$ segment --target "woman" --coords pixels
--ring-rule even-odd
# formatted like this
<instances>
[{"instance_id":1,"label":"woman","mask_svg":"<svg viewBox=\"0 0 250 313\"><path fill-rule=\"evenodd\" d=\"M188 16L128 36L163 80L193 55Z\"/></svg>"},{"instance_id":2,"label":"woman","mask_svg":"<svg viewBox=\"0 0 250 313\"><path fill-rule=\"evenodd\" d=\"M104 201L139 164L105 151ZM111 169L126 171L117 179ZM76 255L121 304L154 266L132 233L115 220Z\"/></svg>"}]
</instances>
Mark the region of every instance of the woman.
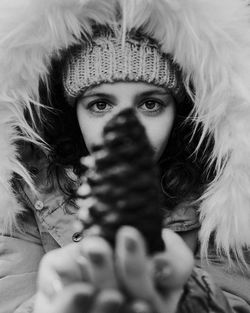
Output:
<instances>
[{"instance_id":1,"label":"woman","mask_svg":"<svg viewBox=\"0 0 250 313\"><path fill-rule=\"evenodd\" d=\"M202 3L192 0L184 2L178 1L150 2L144 3L115 1L67 2L34 2L22 6L2 4L5 15L1 23L7 35L2 35L1 44L5 52L2 59L1 90L2 129L3 143L2 164L3 182L2 203L4 210L1 216L3 250L11 262L4 268L2 290L13 290L13 278L18 290L4 294L4 312L10 312L33 294L37 266L44 252L79 239L69 223L74 220L76 208L71 198L75 183L71 169L73 165L76 174L79 157L100 139L100 131L105 123L117 110L127 106L135 108L148 133L157 160L165 160L162 182L166 197L166 226L180 233L194 251L199 248L203 255L207 252L214 262L221 261L221 266L208 268L224 289L235 310L240 303L247 308L249 281L239 271L239 264L247 263L248 229L248 193L244 188L248 183L248 111L249 39L246 33L248 26L248 10L244 3L234 0L217 2L211 1ZM49 153L44 144L42 152L22 154L21 160L16 157L14 143L29 139L34 142L39 140L38 134L53 148ZM231 251L240 261L234 273L240 283L228 288L229 277L224 269L227 258L232 261ZM111 44L122 53L123 60L131 57L129 67L118 68L123 62L117 61L114 72L110 71L112 62ZM63 109L61 114L57 111L44 115L52 123L39 123L44 116L39 113L39 96L42 103L48 105L49 99L55 109ZM181 279L175 309L192 268L192 257ZM211 166L205 167L207 160L201 152L195 160L194 151L198 148L210 152ZM194 125L187 123L183 129L183 122L193 108ZM112 33L99 34L96 25L105 25ZM96 38L94 54L86 43ZM152 56L147 68L147 58L141 58L144 52ZM200 240L196 240L199 227L198 212L201 223ZM95 57L83 61L82 52ZM82 149L75 150L70 135ZM27 152L27 145L19 144L20 151ZM72 118L76 112L80 130ZM21 202L25 204L27 214L22 214ZM224 256L217 256L214 247L222 251ZM14 304L7 300L14 295L17 300ZM9 227L11 223L16 225L11 234ZM139 40L133 31L140 30ZM34 184L29 178L33 170ZM18 254L19 258L11 258L12 253ZM164 128L165 132L159 132L159 125ZM183 168L187 169L188 175L183 173ZM18 175L12 179L12 171ZM53 65L50 70L51 58Z\"/></svg>"}]
</instances>

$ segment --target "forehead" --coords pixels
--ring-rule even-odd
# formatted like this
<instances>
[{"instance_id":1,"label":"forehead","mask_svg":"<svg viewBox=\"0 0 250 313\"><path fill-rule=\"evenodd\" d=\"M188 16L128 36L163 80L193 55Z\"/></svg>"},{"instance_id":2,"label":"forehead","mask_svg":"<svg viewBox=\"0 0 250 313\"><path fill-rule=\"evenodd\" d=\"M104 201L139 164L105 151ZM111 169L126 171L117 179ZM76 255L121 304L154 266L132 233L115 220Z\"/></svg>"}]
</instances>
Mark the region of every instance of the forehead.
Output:
<instances>
[{"instance_id":1,"label":"forehead","mask_svg":"<svg viewBox=\"0 0 250 313\"><path fill-rule=\"evenodd\" d=\"M167 90L162 87L161 87L143 82L117 82L113 83L103 83L97 86L91 88L87 90L84 94L85 96L89 96L101 93L120 95L124 94L135 95L143 93L164 93L164 94L168 93Z\"/></svg>"}]
</instances>

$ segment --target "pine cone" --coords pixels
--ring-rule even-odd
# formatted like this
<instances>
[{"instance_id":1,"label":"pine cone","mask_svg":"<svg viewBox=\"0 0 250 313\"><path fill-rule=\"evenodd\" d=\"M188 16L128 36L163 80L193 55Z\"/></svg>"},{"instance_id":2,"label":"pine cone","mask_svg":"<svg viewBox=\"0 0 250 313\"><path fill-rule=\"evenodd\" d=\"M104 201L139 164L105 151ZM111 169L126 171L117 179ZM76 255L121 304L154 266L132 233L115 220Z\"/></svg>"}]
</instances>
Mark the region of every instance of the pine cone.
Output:
<instances>
[{"instance_id":1,"label":"pine cone","mask_svg":"<svg viewBox=\"0 0 250 313\"><path fill-rule=\"evenodd\" d=\"M118 229L124 225L129 225L134 227L140 231L146 240L149 254L163 249L163 244L161 236L162 224L162 214L160 208L160 192L158 170L154 165L153 156L153 152L143 127L132 109L126 109L110 120L105 127L103 133L103 144L98 146L93 147L94 164L84 172L83 177L87 178L87 183L90 187L90 192L86 197L91 199L87 216L81 212L87 208L80 209L80 218L83 225L84 232L99 235L103 237L114 246L115 236ZM78 193L80 197L84 194L80 188ZM83 214L85 218L81 218Z\"/></svg>"}]
</instances>

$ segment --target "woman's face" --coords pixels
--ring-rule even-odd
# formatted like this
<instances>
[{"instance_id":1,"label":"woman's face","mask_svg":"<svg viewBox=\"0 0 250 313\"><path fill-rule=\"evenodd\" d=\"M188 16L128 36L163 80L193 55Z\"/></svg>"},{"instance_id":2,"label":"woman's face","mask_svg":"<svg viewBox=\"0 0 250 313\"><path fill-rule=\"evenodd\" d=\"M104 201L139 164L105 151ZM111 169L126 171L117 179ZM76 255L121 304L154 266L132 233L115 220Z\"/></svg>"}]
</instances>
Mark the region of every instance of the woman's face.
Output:
<instances>
[{"instance_id":1,"label":"woman's face","mask_svg":"<svg viewBox=\"0 0 250 313\"><path fill-rule=\"evenodd\" d=\"M98 144L102 142L102 131L107 122L117 113L126 108L134 108L140 121L144 126L150 142L155 152L155 158L159 159L166 145L174 122L175 110L173 97L163 88L153 85L141 82L118 82L113 84L105 83L87 90L77 102L77 115L82 134L87 147L90 153L93 144Z\"/></svg>"}]
</instances>

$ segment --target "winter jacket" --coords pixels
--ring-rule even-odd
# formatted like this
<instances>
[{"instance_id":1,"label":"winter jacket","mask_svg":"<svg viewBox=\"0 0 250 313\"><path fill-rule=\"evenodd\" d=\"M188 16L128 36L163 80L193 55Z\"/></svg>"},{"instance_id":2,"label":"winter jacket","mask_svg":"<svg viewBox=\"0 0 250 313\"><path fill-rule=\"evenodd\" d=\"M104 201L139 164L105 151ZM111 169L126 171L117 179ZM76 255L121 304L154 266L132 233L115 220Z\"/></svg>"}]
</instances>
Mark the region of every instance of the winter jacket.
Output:
<instances>
[{"instance_id":1,"label":"winter jacket","mask_svg":"<svg viewBox=\"0 0 250 313\"><path fill-rule=\"evenodd\" d=\"M80 234L74 232L73 227L77 209L66 202L65 196L59 191L34 197L27 187L25 191L17 187L22 196L28 198L26 212L18 218L19 228L12 234L5 234L0 237L0 313L25 313L32 312L34 297L36 290L36 279L40 260L46 252L66 245L81 240ZM196 255L196 267L185 288L184 295L178 309L181 312L250 312L250 272L230 272L220 258L216 256L211 246L210 252L211 264L205 266L201 261L197 252ZM199 227L198 216L195 209L189 207L181 206L166 215L165 226L181 234L195 232Z\"/></svg>"},{"instance_id":2,"label":"winter jacket","mask_svg":"<svg viewBox=\"0 0 250 313\"><path fill-rule=\"evenodd\" d=\"M142 28L151 37L161 44L162 52L171 54L182 70L186 86L193 95L196 127L202 125L203 139L208 135L212 135L213 147L210 160L216 162L217 177L205 192L199 211L202 222L200 226L196 218L190 222L185 213L191 209L179 208L169 215L169 226L183 235L200 229L199 235L201 246L206 247L212 234L215 234L215 246L211 245L209 253L212 262L208 265L197 256L197 267L187 285L178 310L191 312L195 308L200 312L230 312L228 305L237 312L249 312L250 299L249 270L234 270L228 269L227 261L220 258L215 252L217 248L228 252L233 250L240 255L245 246L250 246L249 217L250 199L249 194L250 174L249 157L250 153L249 128L250 108L250 53L249 10L248 1L238 0L160 0L135 1L111 0L0 0L0 203L0 293L0 313L33 311L29 300L35 292L35 282L39 261L45 252L80 239L72 230L71 223L74 218L74 208L69 208L66 200L59 191L36 197L29 193L30 205L27 200L19 202L17 197L20 193L11 183L14 176L19 174L26 183L32 184L27 171L20 161L15 143L20 139L20 132L26 140L38 141L37 135L26 117L35 107L39 117L40 85L41 81L45 86L48 81L52 57L60 57L62 51L82 40L82 36L91 37L91 25L113 23L121 13L117 14L117 9L127 4L127 10L124 14L127 30ZM18 216L18 227L11 232L6 227ZM212 280L199 267L205 267L212 276ZM20 203L26 203L26 213L22 213L24 208ZM219 291L212 281L224 291L224 295ZM249 252L244 250L247 258Z\"/></svg>"}]
</instances>

